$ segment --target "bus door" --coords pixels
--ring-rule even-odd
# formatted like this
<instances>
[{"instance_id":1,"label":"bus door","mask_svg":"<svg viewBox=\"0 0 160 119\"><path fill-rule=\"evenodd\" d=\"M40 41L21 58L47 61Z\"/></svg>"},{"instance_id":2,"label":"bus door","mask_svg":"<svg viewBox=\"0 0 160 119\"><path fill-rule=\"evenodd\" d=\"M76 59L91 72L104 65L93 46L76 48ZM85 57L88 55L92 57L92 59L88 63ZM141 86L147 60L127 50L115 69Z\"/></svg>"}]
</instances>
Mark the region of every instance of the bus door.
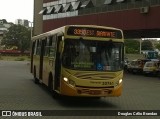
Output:
<instances>
[{"instance_id":1,"label":"bus door","mask_svg":"<svg viewBox=\"0 0 160 119\"><path fill-rule=\"evenodd\" d=\"M41 42L41 46L40 57L39 70L39 79L42 80L43 72L43 61L44 53L44 49L46 44L46 40L44 38Z\"/></svg>"},{"instance_id":2,"label":"bus door","mask_svg":"<svg viewBox=\"0 0 160 119\"><path fill-rule=\"evenodd\" d=\"M57 90L58 90L58 89L60 86L60 81L61 67L61 57L62 49L63 45L62 36L57 36L57 43L56 54L55 69L54 85L54 89Z\"/></svg>"},{"instance_id":3,"label":"bus door","mask_svg":"<svg viewBox=\"0 0 160 119\"><path fill-rule=\"evenodd\" d=\"M33 58L35 46L35 41L33 41L31 45L32 46L31 49L30 55L31 59L30 72L33 73Z\"/></svg>"}]
</instances>

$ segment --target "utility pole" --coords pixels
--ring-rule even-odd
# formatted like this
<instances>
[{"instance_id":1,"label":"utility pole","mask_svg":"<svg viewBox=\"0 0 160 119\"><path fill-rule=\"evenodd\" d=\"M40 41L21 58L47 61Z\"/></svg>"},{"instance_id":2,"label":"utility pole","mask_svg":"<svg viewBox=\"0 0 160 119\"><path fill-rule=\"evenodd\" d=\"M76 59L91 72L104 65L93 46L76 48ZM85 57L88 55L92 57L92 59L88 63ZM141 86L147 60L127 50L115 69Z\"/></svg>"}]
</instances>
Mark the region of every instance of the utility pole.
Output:
<instances>
[{"instance_id":1,"label":"utility pole","mask_svg":"<svg viewBox=\"0 0 160 119\"><path fill-rule=\"evenodd\" d=\"M30 25L31 35L31 39L33 35L33 22L29 21Z\"/></svg>"},{"instance_id":2,"label":"utility pole","mask_svg":"<svg viewBox=\"0 0 160 119\"><path fill-rule=\"evenodd\" d=\"M141 55L141 50L142 38L140 38L140 53Z\"/></svg>"}]
</instances>

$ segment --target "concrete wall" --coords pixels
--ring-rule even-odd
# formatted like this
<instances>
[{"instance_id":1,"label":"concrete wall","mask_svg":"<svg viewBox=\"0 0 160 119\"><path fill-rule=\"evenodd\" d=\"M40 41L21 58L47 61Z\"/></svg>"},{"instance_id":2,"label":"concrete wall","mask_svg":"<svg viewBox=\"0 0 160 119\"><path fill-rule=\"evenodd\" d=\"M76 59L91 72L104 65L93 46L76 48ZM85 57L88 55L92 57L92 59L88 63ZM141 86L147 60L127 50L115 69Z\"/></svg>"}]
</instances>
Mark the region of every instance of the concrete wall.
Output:
<instances>
[{"instance_id":1,"label":"concrete wall","mask_svg":"<svg viewBox=\"0 0 160 119\"><path fill-rule=\"evenodd\" d=\"M42 10L43 6L43 0L34 0L34 18L33 23L34 21L33 26L33 35L37 35L42 33L43 31L43 16L38 13Z\"/></svg>"}]
</instances>

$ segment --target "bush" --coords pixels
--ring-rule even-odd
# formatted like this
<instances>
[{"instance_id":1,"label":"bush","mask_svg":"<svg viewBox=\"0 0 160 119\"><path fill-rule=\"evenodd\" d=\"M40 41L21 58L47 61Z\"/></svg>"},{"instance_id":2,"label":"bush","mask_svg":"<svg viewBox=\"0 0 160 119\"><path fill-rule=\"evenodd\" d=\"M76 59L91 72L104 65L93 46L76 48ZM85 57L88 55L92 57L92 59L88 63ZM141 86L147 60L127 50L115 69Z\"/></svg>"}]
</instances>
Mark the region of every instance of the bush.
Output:
<instances>
[{"instance_id":1,"label":"bush","mask_svg":"<svg viewBox=\"0 0 160 119\"><path fill-rule=\"evenodd\" d=\"M24 61L26 59L24 58L16 58L15 61Z\"/></svg>"},{"instance_id":2,"label":"bush","mask_svg":"<svg viewBox=\"0 0 160 119\"><path fill-rule=\"evenodd\" d=\"M4 60L3 59L0 55L0 60Z\"/></svg>"}]
</instances>

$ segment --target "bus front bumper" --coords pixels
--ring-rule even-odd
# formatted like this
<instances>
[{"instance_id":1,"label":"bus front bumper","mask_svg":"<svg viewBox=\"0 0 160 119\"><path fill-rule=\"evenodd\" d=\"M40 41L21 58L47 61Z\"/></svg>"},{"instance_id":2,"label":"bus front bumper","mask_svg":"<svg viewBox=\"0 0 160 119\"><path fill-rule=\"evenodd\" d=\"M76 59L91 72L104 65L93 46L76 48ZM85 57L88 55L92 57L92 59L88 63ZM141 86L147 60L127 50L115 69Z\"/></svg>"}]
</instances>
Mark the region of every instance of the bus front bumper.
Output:
<instances>
[{"instance_id":1,"label":"bus front bumper","mask_svg":"<svg viewBox=\"0 0 160 119\"><path fill-rule=\"evenodd\" d=\"M85 87L81 86L81 87L76 86L72 86L67 83L63 81L61 83L61 87L60 92L62 95L71 96L75 96L90 97L117 97L121 95L122 89L122 83L115 87L111 88L104 88L106 87L99 88L95 88Z\"/></svg>"}]
</instances>

